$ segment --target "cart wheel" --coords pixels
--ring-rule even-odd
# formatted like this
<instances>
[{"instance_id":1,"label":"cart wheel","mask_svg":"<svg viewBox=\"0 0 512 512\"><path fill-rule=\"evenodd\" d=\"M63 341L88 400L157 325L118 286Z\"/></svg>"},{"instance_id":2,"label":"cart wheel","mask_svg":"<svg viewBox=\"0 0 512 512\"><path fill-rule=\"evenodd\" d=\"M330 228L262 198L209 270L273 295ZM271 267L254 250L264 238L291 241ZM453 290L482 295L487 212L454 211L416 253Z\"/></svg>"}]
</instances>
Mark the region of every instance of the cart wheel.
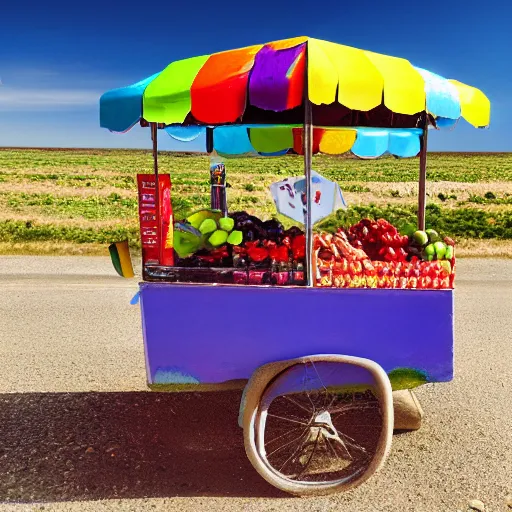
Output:
<instances>
[{"instance_id":1,"label":"cart wheel","mask_svg":"<svg viewBox=\"0 0 512 512\"><path fill-rule=\"evenodd\" d=\"M393 411L391 386L386 374L380 366L369 360L344 356L311 356L305 358L267 365L259 369L248 385L244 414L244 438L247 455L257 471L272 485L286 492L301 495L317 495L328 494L359 485L380 468L390 450L393 425Z\"/></svg>"}]
</instances>

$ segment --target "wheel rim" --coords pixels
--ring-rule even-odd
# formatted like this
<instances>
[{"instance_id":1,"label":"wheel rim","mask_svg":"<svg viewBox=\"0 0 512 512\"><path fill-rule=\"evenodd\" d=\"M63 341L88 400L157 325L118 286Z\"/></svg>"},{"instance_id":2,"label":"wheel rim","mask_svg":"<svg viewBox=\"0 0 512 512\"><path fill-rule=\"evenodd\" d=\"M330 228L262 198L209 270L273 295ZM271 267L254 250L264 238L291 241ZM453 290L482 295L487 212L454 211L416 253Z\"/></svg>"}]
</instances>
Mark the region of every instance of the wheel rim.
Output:
<instances>
[{"instance_id":1,"label":"wheel rim","mask_svg":"<svg viewBox=\"0 0 512 512\"><path fill-rule=\"evenodd\" d=\"M378 387L373 375L367 369L346 363L308 360L291 366L278 375L265 390L259 407L255 433L258 456L275 477L305 486L335 486L357 480L369 469L378 452L383 429L383 421Z\"/></svg>"}]
</instances>

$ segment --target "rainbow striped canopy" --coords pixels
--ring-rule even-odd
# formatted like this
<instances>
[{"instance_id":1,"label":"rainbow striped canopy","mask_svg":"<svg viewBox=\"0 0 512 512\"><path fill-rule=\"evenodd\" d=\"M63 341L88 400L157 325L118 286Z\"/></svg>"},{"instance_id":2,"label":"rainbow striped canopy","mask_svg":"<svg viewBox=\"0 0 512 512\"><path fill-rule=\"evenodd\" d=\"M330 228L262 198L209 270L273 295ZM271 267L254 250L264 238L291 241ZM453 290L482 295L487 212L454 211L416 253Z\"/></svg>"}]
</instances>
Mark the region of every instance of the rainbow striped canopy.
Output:
<instances>
[{"instance_id":1,"label":"rainbow striped canopy","mask_svg":"<svg viewBox=\"0 0 512 512\"><path fill-rule=\"evenodd\" d=\"M461 116L474 126L480 128L488 126L490 121L490 101L480 90L414 66L407 60L307 37L299 37L172 62L161 72L130 86L106 92L100 99L100 126L115 132L125 132L138 123L152 122L169 127L170 134L180 132L184 141L188 134L198 133L198 127L236 125L253 130L256 145L262 147L263 129L258 133L258 126L271 125L282 132L287 127L288 146L293 147L294 130L299 130L304 118L304 101L306 96L312 104L313 125L323 128L321 139L327 135L329 142L323 143L333 151L333 140L343 140L343 147L357 140L361 132L370 137L376 133L365 129L371 127L385 131L388 142L397 135L392 130L406 129L416 137L416 129L424 112L428 113L438 126L452 126ZM334 135L332 127L352 127L350 132Z\"/></svg>"}]
</instances>

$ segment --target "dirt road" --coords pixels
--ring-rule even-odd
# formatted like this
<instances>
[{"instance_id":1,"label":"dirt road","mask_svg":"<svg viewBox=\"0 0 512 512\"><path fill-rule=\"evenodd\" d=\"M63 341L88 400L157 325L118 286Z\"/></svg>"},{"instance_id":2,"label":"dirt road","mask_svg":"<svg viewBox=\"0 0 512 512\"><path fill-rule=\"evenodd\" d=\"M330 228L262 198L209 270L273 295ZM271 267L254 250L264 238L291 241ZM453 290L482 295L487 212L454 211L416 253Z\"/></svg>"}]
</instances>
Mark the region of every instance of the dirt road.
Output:
<instances>
[{"instance_id":1,"label":"dirt road","mask_svg":"<svg viewBox=\"0 0 512 512\"><path fill-rule=\"evenodd\" d=\"M466 511L470 500L479 498L490 512L506 510L505 501L512 488L512 260L459 260L456 299L456 374L453 383L423 386L416 392L427 414L421 431L394 436L392 452L383 470L362 487L348 493L319 499L299 499L282 495L262 481L247 461L237 420L239 392L166 394L146 393L144 361L138 307L129 304L137 289L137 281L117 278L107 258L1 257L0 262L0 484L0 510L118 511L191 510L370 511ZM426 310L423 330L433 321Z\"/></svg>"}]
</instances>

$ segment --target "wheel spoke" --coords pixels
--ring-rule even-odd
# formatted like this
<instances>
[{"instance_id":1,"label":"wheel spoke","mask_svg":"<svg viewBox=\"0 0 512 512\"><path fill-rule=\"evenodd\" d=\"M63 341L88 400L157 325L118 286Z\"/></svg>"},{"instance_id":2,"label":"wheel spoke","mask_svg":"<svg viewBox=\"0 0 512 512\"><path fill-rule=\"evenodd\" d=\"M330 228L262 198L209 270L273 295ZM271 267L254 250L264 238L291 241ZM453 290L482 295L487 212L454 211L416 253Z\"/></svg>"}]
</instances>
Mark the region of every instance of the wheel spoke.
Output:
<instances>
[{"instance_id":1,"label":"wheel spoke","mask_svg":"<svg viewBox=\"0 0 512 512\"><path fill-rule=\"evenodd\" d=\"M337 459L342 460L338 453L337 452L331 441L331 439L327 438L326 437L327 445L330 449L334 455Z\"/></svg>"},{"instance_id":2,"label":"wheel spoke","mask_svg":"<svg viewBox=\"0 0 512 512\"><path fill-rule=\"evenodd\" d=\"M322 379L314 362L315 361L311 361L311 363L320 383L323 388L325 392L325 394L323 404L323 408L325 408L331 394L329 392ZM333 403L336 398L336 395L333 395L333 400L332 398L331 404Z\"/></svg>"},{"instance_id":3,"label":"wheel spoke","mask_svg":"<svg viewBox=\"0 0 512 512\"><path fill-rule=\"evenodd\" d=\"M302 438L305 433L308 429L306 427L302 432L300 436L288 442L273 450L271 453L267 454L267 457L270 457L279 451L288 446L294 443Z\"/></svg>"},{"instance_id":4,"label":"wheel spoke","mask_svg":"<svg viewBox=\"0 0 512 512\"><path fill-rule=\"evenodd\" d=\"M313 415L316 411L316 409L315 405L311 399L311 397L309 391L306 387L306 382L308 379L307 370L307 366L305 363L304 368L304 372L303 387L303 391L305 391L308 398L313 408Z\"/></svg>"},{"instance_id":5,"label":"wheel spoke","mask_svg":"<svg viewBox=\"0 0 512 512\"><path fill-rule=\"evenodd\" d=\"M265 446L266 445L273 443L282 438L301 428L300 426L295 426L297 427L293 427L289 430L283 434L280 435L270 440L266 440L265 442Z\"/></svg>"},{"instance_id":6,"label":"wheel spoke","mask_svg":"<svg viewBox=\"0 0 512 512\"><path fill-rule=\"evenodd\" d=\"M339 445L341 445L341 446L350 460L353 460L353 458L346 446L344 442L340 439L339 441ZM335 451L336 455L337 453L334 446L331 448ZM341 457L337 456L342 460L346 460L345 459L341 459ZM328 441L331 441L329 438ZM331 446L330 443L329 446Z\"/></svg>"},{"instance_id":7,"label":"wheel spoke","mask_svg":"<svg viewBox=\"0 0 512 512\"><path fill-rule=\"evenodd\" d=\"M296 449L290 456L282 465L279 469L278 471L281 472L288 463L289 462L294 458L304 445L304 440L301 445L299 445ZM303 435L300 437L304 437L304 434ZM308 433L306 432L304 433L306 434Z\"/></svg>"},{"instance_id":8,"label":"wheel spoke","mask_svg":"<svg viewBox=\"0 0 512 512\"><path fill-rule=\"evenodd\" d=\"M301 477L308 467L316 451L317 446L321 431L321 429L318 429L317 435L315 441L312 451L309 457L307 462L301 472L297 476L297 480Z\"/></svg>"},{"instance_id":9,"label":"wheel spoke","mask_svg":"<svg viewBox=\"0 0 512 512\"><path fill-rule=\"evenodd\" d=\"M327 408L327 411L328 409L330 413L330 410L337 398L337 396L338 395L334 394L332 399L330 403Z\"/></svg>"},{"instance_id":10,"label":"wheel spoke","mask_svg":"<svg viewBox=\"0 0 512 512\"><path fill-rule=\"evenodd\" d=\"M312 361L310 361L310 362L314 369L319 381L321 385L324 389L327 394L328 392L328 391L321 378L317 368L314 362Z\"/></svg>"},{"instance_id":11,"label":"wheel spoke","mask_svg":"<svg viewBox=\"0 0 512 512\"><path fill-rule=\"evenodd\" d=\"M367 455L367 451L364 447L360 445L353 439L345 434L339 433L340 439L343 438L344 443L352 448L364 453L366 455Z\"/></svg>"},{"instance_id":12,"label":"wheel spoke","mask_svg":"<svg viewBox=\"0 0 512 512\"><path fill-rule=\"evenodd\" d=\"M341 414L352 411L359 411L375 409L380 409L379 404L372 404L370 403L366 404L348 403L350 404L345 404L335 408L331 411L329 411L332 416Z\"/></svg>"},{"instance_id":13,"label":"wheel spoke","mask_svg":"<svg viewBox=\"0 0 512 512\"><path fill-rule=\"evenodd\" d=\"M289 418L281 416L271 413L267 413L267 416L273 417L285 421L296 423L307 427L308 423L294 419Z\"/></svg>"},{"instance_id":14,"label":"wheel spoke","mask_svg":"<svg viewBox=\"0 0 512 512\"><path fill-rule=\"evenodd\" d=\"M295 405L309 414L310 414L313 412L310 410L305 406L301 404L297 401L293 399L289 396L287 395L283 395L283 398L287 399L287 400Z\"/></svg>"}]
</instances>

